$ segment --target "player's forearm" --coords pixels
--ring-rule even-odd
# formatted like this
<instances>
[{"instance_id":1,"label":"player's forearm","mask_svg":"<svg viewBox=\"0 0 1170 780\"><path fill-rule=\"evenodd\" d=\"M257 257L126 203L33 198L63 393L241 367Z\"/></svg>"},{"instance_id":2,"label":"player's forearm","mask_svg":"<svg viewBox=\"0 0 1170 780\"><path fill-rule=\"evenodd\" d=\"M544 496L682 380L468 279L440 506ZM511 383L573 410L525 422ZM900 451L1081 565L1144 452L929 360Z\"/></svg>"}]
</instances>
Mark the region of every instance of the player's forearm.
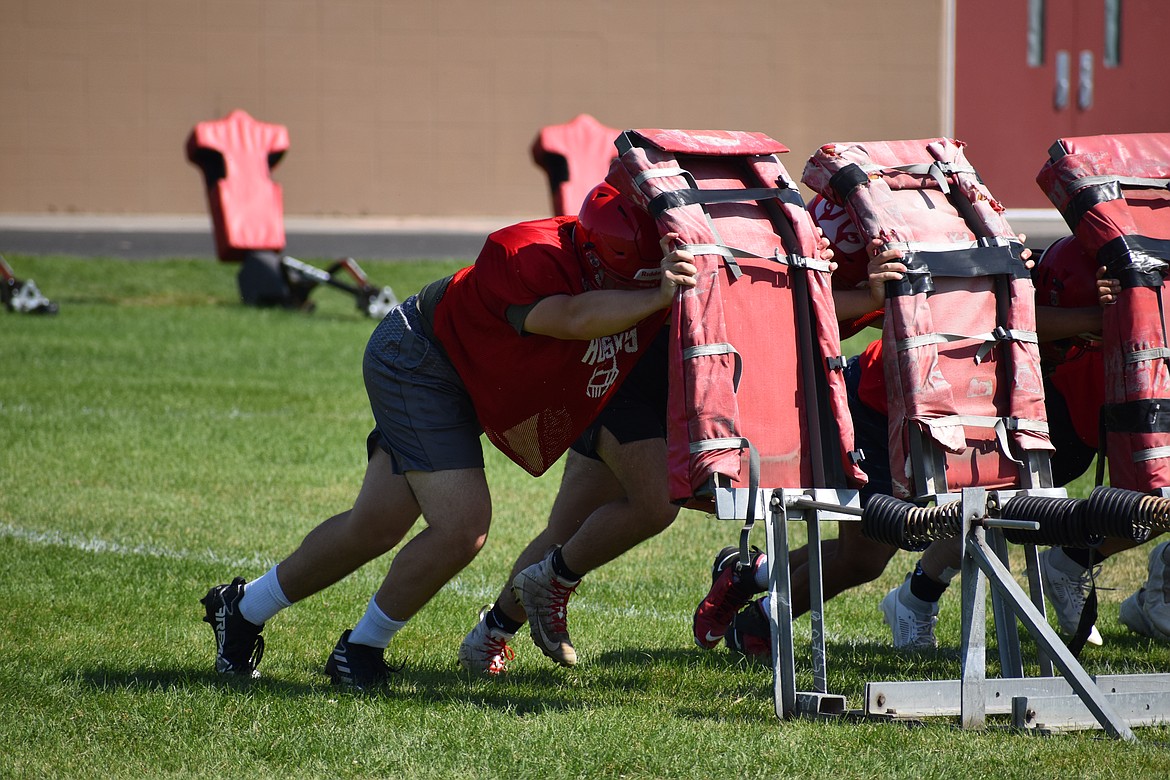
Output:
<instances>
[{"instance_id":1,"label":"player's forearm","mask_svg":"<svg viewBox=\"0 0 1170 780\"><path fill-rule=\"evenodd\" d=\"M1083 333L1099 333L1102 326L1102 315L1100 307L1060 308L1062 307L1036 306L1037 337L1042 343L1079 335Z\"/></svg>"},{"instance_id":2,"label":"player's forearm","mask_svg":"<svg viewBox=\"0 0 1170 780\"><path fill-rule=\"evenodd\" d=\"M838 320L848 320L863 316L882 307L876 304L868 287L863 289L834 290L833 295L836 313Z\"/></svg>"},{"instance_id":3,"label":"player's forearm","mask_svg":"<svg viewBox=\"0 0 1170 780\"><path fill-rule=\"evenodd\" d=\"M547 299L531 312L525 322L525 331L567 340L586 340L619 333L628 329L644 319L669 306L672 297L659 288L643 290L596 290L572 296L559 296L555 299Z\"/></svg>"}]
</instances>

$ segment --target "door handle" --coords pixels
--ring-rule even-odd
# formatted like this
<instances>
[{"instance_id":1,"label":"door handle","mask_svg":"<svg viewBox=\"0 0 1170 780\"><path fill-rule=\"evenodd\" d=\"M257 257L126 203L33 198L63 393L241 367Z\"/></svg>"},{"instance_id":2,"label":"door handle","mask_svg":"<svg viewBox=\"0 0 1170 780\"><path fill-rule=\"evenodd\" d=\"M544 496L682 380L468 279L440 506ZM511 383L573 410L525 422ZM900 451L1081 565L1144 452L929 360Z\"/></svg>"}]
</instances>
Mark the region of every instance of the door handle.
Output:
<instances>
[{"instance_id":1,"label":"door handle","mask_svg":"<svg viewBox=\"0 0 1170 780\"><path fill-rule=\"evenodd\" d=\"M1078 93L1077 100L1078 107L1082 112L1091 108L1093 104L1094 78L1094 60L1092 50L1081 50L1079 58Z\"/></svg>"},{"instance_id":2,"label":"door handle","mask_svg":"<svg viewBox=\"0 0 1170 780\"><path fill-rule=\"evenodd\" d=\"M1065 50L1056 51L1054 62L1055 66L1055 81L1053 99L1054 108L1059 111L1068 107L1070 92L1070 59L1069 52Z\"/></svg>"}]
</instances>

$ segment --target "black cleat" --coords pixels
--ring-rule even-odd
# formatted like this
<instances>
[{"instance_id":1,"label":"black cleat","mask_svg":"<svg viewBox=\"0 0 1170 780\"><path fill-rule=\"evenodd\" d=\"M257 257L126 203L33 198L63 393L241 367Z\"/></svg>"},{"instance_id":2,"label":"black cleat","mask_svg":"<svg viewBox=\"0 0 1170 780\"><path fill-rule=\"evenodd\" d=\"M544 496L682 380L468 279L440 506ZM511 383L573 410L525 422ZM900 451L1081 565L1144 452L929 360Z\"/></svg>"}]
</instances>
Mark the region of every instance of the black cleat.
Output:
<instances>
[{"instance_id":1,"label":"black cleat","mask_svg":"<svg viewBox=\"0 0 1170 780\"><path fill-rule=\"evenodd\" d=\"M347 629L340 637L325 666L324 673L330 677L333 684L361 691L384 686L388 681L390 674L397 671L388 666L384 659L384 649L349 642L351 630Z\"/></svg>"},{"instance_id":2,"label":"black cleat","mask_svg":"<svg viewBox=\"0 0 1170 780\"><path fill-rule=\"evenodd\" d=\"M206 612L203 620L211 625L215 633L217 648L215 667L218 673L255 679L259 677L258 666L263 655L264 641L261 633L264 625L258 626L248 621L239 613L238 605L244 593L245 578L236 577L231 583L214 587L201 600Z\"/></svg>"},{"instance_id":3,"label":"black cleat","mask_svg":"<svg viewBox=\"0 0 1170 780\"><path fill-rule=\"evenodd\" d=\"M771 638L771 629L769 619L764 610L764 602L762 598L751 602L735 615L724 638L724 642L731 651L760 660L770 662L772 653Z\"/></svg>"}]
</instances>

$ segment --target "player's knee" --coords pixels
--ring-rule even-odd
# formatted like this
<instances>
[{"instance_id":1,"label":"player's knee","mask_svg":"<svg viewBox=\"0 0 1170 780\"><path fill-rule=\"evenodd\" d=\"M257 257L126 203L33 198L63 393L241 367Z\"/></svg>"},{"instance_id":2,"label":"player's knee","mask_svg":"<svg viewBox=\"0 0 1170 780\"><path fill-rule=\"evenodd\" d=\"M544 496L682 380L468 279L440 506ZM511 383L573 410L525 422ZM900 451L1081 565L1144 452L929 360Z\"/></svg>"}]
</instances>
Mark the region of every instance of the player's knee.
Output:
<instances>
[{"instance_id":1,"label":"player's knee","mask_svg":"<svg viewBox=\"0 0 1170 780\"><path fill-rule=\"evenodd\" d=\"M490 513L481 516L464 518L463 522L445 524L441 532L444 538L444 548L452 560L459 560L465 563L470 562L484 546L488 537L490 522Z\"/></svg>"},{"instance_id":2,"label":"player's knee","mask_svg":"<svg viewBox=\"0 0 1170 780\"><path fill-rule=\"evenodd\" d=\"M413 521L400 518L390 511L374 511L367 507L355 507L345 514L340 527L348 543L355 547L361 547L372 552L374 558L392 549L400 542Z\"/></svg>"},{"instance_id":3,"label":"player's knee","mask_svg":"<svg viewBox=\"0 0 1170 780\"><path fill-rule=\"evenodd\" d=\"M639 518L639 521L650 535L654 535L663 531L672 524L678 513L678 507L671 505L663 496L657 500L640 503L631 501L631 505Z\"/></svg>"},{"instance_id":4,"label":"player's knee","mask_svg":"<svg viewBox=\"0 0 1170 780\"><path fill-rule=\"evenodd\" d=\"M453 551L454 557L466 563L470 563L484 546L488 535L484 533L479 535L469 536L461 540L461 543Z\"/></svg>"},{"instance_id":5,"label":"player's knee","mask_svg":"<svg viewBox=\"0 0 1170 780\"><path fill-rule=\"evenodd\" d=\"M670 502L669 488L665 479L649 477L635 478L628 476L622 480L626 488L626 500L631 508L647 525L654 526L661 530L669 526L677 516L678 508Z\"/></svg>"}]
</instances>

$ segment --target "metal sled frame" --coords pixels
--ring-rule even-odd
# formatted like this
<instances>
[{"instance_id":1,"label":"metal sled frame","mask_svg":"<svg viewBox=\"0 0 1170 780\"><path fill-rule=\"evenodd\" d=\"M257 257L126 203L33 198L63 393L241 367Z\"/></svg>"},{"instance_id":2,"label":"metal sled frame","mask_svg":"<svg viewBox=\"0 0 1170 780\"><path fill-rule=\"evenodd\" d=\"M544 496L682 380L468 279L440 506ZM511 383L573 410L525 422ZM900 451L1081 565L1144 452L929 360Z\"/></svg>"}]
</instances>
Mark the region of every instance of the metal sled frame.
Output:
<instances>
[{"instance_id":1,"label":"metal sled frame","mask_svg":"<svg viewBox=\"0 0 1170 780\"><path fill-rule=\"evenodd\" d=\"M1131 726L1161 721L1170 697L1165 678L1139 675L1093 681L1047 622L1035 546L1025 546L1026 565L1030 574L1030 596L1024 593L1007 568L1007 543L1000 528L1013 526L1013 519L996 516L1012 496L1064 497L1064 490L1052 489L1047 451L1023 451L1014 489L964 488L956 494L946 484L946 456L935 441L912 426L907 458L913 474L916 501L937 506L959 503L964 551L962 565L962 658L960 679L947 681L868 683L864 715L909 718L958 715L963 728L985 728L988 714L1011 714L1016 727L1046 731L1101 726L1111 737L1133 741ZM724 484L716 487L716 515L723 519L765 518L769 564L769 592L775 712L779 718L838 716L846 713L845 699L828 691L824 622L820 520L857 520L856 499L840 492L776 488L753 491ZM805 521L808 531L813 691L796 690L795 645L791 607L791 574L787 523ZM986 673L986 595L990 584L1003 679L988 681ZM1041 677L1024 679L1024 663L1014 621L1019 619L1041 648ZM997 298L1002 300L1003 286L996 283ZM1064 677L1051 677L1054 664ZM939 321L935 330L947 332Z\"/></svg>"},{"instance_id":2,"label":"metal sled frame","mask_svg":"<svg viewBox=\"0 0 1170 780\"><path fill-rule=\"evenodd\" d=\"M32 279L22 280L16 277L14 271L0 255L0 304L10 312L55 315L59 309L58 304L45 297Z\"/></svg>"},{"instance_id":3,"label":"metal sled frame","mask_svg":"<svg viewBox=\"0 0 1170 780\"><path fill-rule=\"evenodd\" d=\"M959 501L962 505L963 528L961 677L950 680L869 682L865 687L863 715L892 720L915 720L932 717L958 717L964 729L984 729L988 716L1010 716L1013 728L1041 733L1100 728L1116 739L1135 740L1132 728L1170 721L1170 674L1090 676L1046 620L1040 590L1025 594L1006 567L1007 547L1000 529L1017 521L992 516L992 510L1018 495L1058 497L1062 490L998 491L967 487L959 493L939 496L941 502ZM774 489L757 491L755 515L765 518L769 567L770 624L772 629L773 695L776 715L781 719L834 717L848 714L845 697L828 691L822 581L820 521L858 521L860 512L855 491ZM791 612L788 522L805 522L808 529L810 592L812 691L799 691L796 686L795 637ZM746 488L716 488L717 518L743 521L752 495ZM987 593L990 585L1003 678L986 677ZM1026 678L1014 620L1020 620L1040 648L1042 676ZM1063 676L1051 676L1054 665ZM1029 582L1040 584L1036 575Z\"/></svg>"},{"instance_id":4,"label":"metal sled frame","mask_svg":"<svg viewBox=\"0 0 1170 780\"><path fill-rule=\"evenodd\" d=\"M936 496L940 503L959 501L962 507L964 551L961 573L962 616L961 651L961 676L958 680L866 683L864 714L871 716L907 719L958 715L963 729L984 729L988 715L1010 715L1013 727L1041 732L1102 728L1112 737L1133 741L1131 727L1151 725L1170 719L1170 675L1126 675L1091 678L1045 618L1043 595L1033 546L1026 546L1030 596L1018 585L1007 565L1008 548L1000 527L1012 525L1011 518L997 520L994 515L1011 497L1022 495L1063 497L1064 490L1050 488L1014 491L988 491L981 488L964 488L960 493ZM993 680L986 677L986 597L990 585L1002 676ZM1014 624L1018 618L1038 645L1041 677L1024 678L1023 658ZM1062 677L1052 677L1054 665Z\"/></svg>"},{"instance_id":5,"label":"metal sled frame","mask_svg":"<svg viewBox=\"0 0 1170 780\"><path fill-rule=\"evenodd\" d=\"M332 263L324 270L289 256L283 256L280 261L282 269L287 277L296 274L302 279L304 284L324 284L346 292L354 297L357 308L371 318L381 320L399 302L390 287L376 288L369 283L368 278L356 261L351 258L343 258ZM340 272L344 272L352 279L348 281L339 276Z\"/></svg>"},{"instance_id":6,"label":"metal sled frame","mask_svg":"<svg viewBox=\"0 0 1170 780\"><path fill-rule=\"evenodd\" d=\"M837 716L846 714L846 697L827 691L827 657L823 616L824 610L820 521L855 521L860 513L859 495L856 490L772 488L755 491L755 517L763 517L767 543L768 569L769 620L772 640L773 694L776 714L779 718ZM798 521L807 523L809 559L811 642L813 691L798 691L796 687L795 636L791 606L791 571L789 560L788 523ZM745 520L752 493L748 489L720 486L715 489L716 517L725 520Z\"/></svg>"},{"instance_id":7,"label":"metal sled frame","mask_svg":"<svg viewBox=\"0 0 1170 780\"><path fill-rule=\"evenodd\" d=\"M1047 621L1036 546L1023 545L1030 593L1026 595L1008 570L1008 547L1002 529L1017 523L999 514L1013 497L1067 498L1064 490L1052 487L1048 451L1030 449L1019 453L1017 485L996 491L973 485L957 491L946 484L947 452L918 426L910 426L906 457L913 479L914 501L921 505L959 505L962 521L962 621L960 678L956 680L867 683L864 715L913 719L932 716L958 716L964 729L984 728L989 714L1011 714L1014 727L1047 731L1101 727L1113 738L1134 740L1131 727L1167 720L1170 712L1170 675L1137 675L1093 681ZM770 573L777 712L781 717L837 713L841 705L825 695L823 635L819 611L824 607L820 585L819 535L807 501L774 495L769 535L769 553L780 556ZM790 507L801 509L809 523L815 691L808 695L795 693L790 659L792 655L786 526ZM1002 678L990 682L986 676L986 597L990 585ZM1039 647L1040 677L1027 678L1015 620L1022 622ZM1005 285L995 283L998 331L1004 328ZM945 312L933 312L935 332L946 333ZM918 384L906 384L907 392L913 394ZM1052 677L1054 665L1064 676ZM1006 413L997 404L996 416ZM1011 359L1002 364L1011 371Z\"/></svg>"}]
</instances>

